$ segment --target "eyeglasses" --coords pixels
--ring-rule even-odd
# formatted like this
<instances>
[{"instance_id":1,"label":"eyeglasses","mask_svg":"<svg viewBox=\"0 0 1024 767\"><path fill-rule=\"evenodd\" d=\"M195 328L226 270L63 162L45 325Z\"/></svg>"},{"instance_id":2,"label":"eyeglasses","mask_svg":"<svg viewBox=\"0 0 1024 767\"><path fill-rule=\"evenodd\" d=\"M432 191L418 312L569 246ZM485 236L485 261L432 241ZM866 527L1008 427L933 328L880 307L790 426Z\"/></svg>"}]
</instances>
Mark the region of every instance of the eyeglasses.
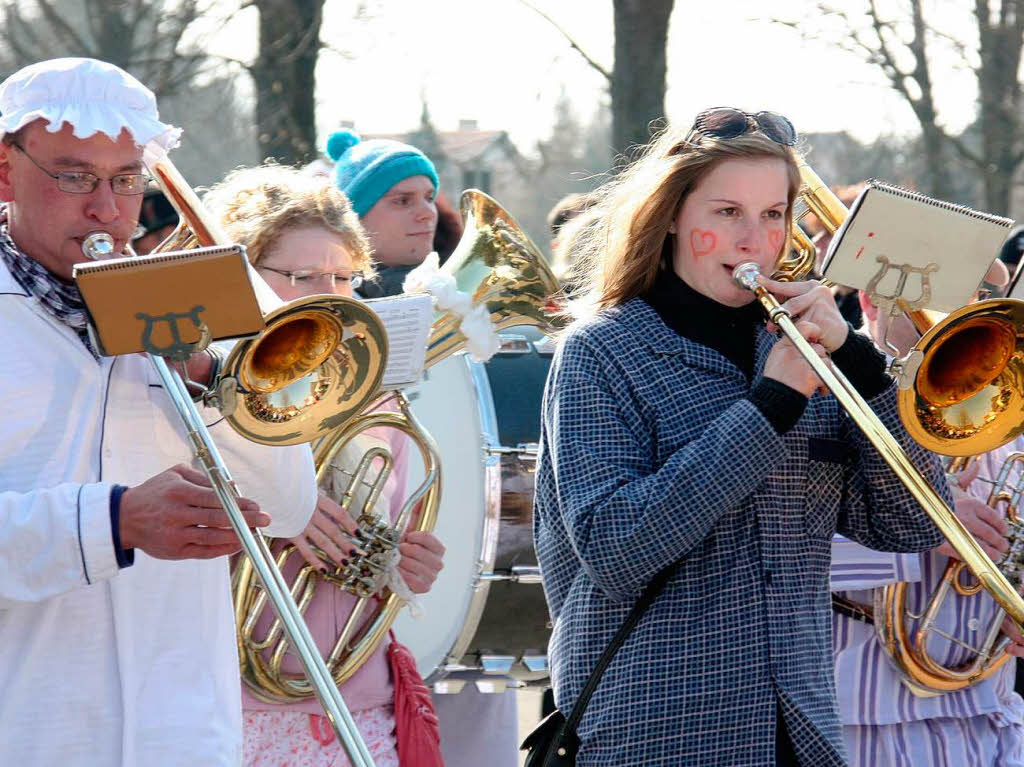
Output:
<instances>
[{"instance_id":1,"label":"eyeglasses","mask_svg":"<svg viewBox=\"0 0 1024 767\"><path fill-rule=\"evenodd\" d=\"M9 145L17 149L38 168L47 175L56 180L58 188L65 193L76 194L91 194L103 180L109 180L112 192L117 195L130 196L143 194L151 178L147 174L137 173L116 174L108 179L103 179L89 172L75 171L64 171L56 173L52 173L42 166L17 143L13 142Z\"/></svg>"},{"instance_id":2,"label":"eyeglasses","mask_svg":"<svg viewBox=\"0 0 1024 767\"><path fill-rule=\"evenodd\" d=\"M697 115L692 130L714 138L731 139L756 129L773 142L787 146L794 146L797 141L797 133L791 122L783 115L767 111L761 111L757 113L748 113L738 109L727 107L718 107L703 111Z\"/></svg>"},{"instance_id":3,"label":"eyeglasses","mask_svg":"<svg viewBox=\"0 0 1024 767\"><path fill-rule=\"evenodd\" d=\"M363 281L363 275L362 271L344 270L333 272L322 272L311 270L283 270L258 264L257 268L272 272L288 278L292 287L314 283L325 278L329 279L331 289L335 288L338 282L350 284L353 289L360 287Z\"/></svg>"}]
</instances>

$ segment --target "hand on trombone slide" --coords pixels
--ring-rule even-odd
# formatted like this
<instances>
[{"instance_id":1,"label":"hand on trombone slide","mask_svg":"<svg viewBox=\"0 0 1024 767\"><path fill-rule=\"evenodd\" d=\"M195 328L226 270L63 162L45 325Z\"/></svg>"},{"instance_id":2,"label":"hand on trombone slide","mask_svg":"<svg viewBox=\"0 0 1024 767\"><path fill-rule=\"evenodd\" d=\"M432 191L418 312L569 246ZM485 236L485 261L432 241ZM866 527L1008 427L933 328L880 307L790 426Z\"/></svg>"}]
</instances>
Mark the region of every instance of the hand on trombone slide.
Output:
<instances>
[{"instance_id":1,"label":"hand on trombone slide","mask_svg":"<svg viewBox=\"0 0 1024 767\"><path fill-rule=\"evenodd\" d=\"M759 276L759 283L775 296L789 313L798 331L809 342L816 353L830 365L827 355L844 344L850 329L836 307L831 291L815 281L784 283ZM816 392L824 394L829 392L807 362L788 338L783 337L772 349L765 364L764 375L785 384L809 397ZM770 333L779 329L771 322L766 326Z\"/></svg>"},{"instance_id":2,"label":"hand on trombone slide","mask_svg":"<svg viewBox=\"0 0 1024 767\"><path fill-rule=\"evenodd\" d=\"M120 506L119 531L123 549L138 548L157 559L206 559L233 554L242 548L238 538L206 475L185 465L179 464L124 492ZM239 497L238 505L249 527L262 527L270 524L270 516L260 510L255 501Z\"/></svg>"},{"instance_id":3,"label":"hand on trombone slide","mask_svg":"<svg viewBox=\"0 0 1024 767\"><path fill-rule=\"evenodd\" d=\"M818 340L828 353L834 352L845 343L850 327L838 310L831 290L820 283L812 280L799 282L780 282L761 276L757 281L779 300L783 308L787 310L794 321L803 320L814 324L819 330ZM770 322L767 326L769 332L774 332L778 329Z\"/></svg>"}]
</instances>

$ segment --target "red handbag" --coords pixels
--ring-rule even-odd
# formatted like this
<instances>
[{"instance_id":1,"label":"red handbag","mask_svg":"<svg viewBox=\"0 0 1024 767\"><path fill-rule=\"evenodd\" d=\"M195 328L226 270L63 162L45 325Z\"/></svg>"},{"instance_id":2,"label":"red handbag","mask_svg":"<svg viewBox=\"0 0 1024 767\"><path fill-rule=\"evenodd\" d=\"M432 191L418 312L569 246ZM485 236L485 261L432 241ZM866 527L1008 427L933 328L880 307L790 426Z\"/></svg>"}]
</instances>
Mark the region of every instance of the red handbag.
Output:
<instances>
[{"instance_id":1,"label":"red handbag","mask_svg":"<svg viewBox=\"0 0 1024 767\"><path fill-rule=\"evenodd\" d=\"M408 648L397 641L392 633L387 655L391 673L394 692L394 702L395 730L399 760L402 767L445 767L440 747L439 721L434 708L430 692L417 669L415 660Z\"/></svg>"}]
</instances>

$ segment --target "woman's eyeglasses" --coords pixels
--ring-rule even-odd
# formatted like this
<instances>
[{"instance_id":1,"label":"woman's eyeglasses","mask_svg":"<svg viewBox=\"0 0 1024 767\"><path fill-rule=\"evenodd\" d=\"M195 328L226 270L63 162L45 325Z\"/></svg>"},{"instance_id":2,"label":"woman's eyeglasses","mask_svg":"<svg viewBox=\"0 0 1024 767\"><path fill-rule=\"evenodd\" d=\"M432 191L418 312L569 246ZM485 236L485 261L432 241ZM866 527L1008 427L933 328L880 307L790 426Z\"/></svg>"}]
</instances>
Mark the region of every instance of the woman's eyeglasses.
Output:
<instances>
[{"instance_id":1,"label":"woman's eyeglasses","mask_svg":"<svg viewBox=\"0 0 1024 767\"><path fill-rule=\"evenodd\" d=\"M791 122L783 115L767 111L748 113L738 109L727 107L718 107L703 111L697 115L692 130L704 135L720 139L732 139L756 129L773 142L787 146L794 146L797 141L797 133Z\"/></svg>"},{"instance_id":2,"label":"woman's eyeglasses","mask_svg":"<svg viewBox=\"0 0 1024 767\"><path fill-rule=\"evenodd\" d=\"M350 284L353 289L360 287L363 281L363 275L361 271L343 270L335 272L323 272L312 270L283 270L258 264L257 268L272 272L288 278L292 287L311 284L325 279L329 281L332 289L336 287L338 282Z\"/></svg>"}]
</instances>

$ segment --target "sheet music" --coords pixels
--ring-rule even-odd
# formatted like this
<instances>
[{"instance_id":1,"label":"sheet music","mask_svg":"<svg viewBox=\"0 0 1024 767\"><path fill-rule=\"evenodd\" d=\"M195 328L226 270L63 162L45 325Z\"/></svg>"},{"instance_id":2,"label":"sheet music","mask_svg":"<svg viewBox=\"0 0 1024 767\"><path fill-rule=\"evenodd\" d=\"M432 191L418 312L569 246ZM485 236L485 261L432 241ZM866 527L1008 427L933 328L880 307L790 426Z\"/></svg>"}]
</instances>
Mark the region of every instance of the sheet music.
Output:
<instances>
[{"instance_id":1,"label":"sheet music","mask_svg":"<svg viewBox=\"0 0 1024 767\"><path fill-rule=\"evenodd\" d=\"M996 257L1013 221L933 198L879 181L871 180L852 206L849 215L832 240L821 270L825 277L839 284L868 291L876 302L902 298L916 308L928 308L948 313L968 303L980 284L989 266Z\"/></svg>"},{"instance_id":2,"label":"sheet music","mask_svg":"<svg viewBox=\"0 0 1024 767\"><path fill-rule=\"evenodd\" d=\"M388 335L389 353L381 385L382 389L398 389L412 384L419 380L425 361L427 343L434 312L432 298L427 294L415 294L367 300L366 304L378 314Z\"/></svg>"}]
</instances>

